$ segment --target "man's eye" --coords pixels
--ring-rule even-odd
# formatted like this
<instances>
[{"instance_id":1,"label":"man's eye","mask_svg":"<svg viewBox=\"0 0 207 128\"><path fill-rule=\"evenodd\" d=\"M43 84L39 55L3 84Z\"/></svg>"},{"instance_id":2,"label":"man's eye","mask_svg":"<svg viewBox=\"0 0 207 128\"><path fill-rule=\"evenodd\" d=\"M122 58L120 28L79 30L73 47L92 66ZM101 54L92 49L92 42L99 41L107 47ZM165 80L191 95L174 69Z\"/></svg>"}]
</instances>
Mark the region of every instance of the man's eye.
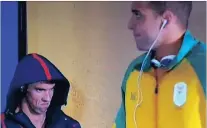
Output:
<instances>
[{"instance_id":1,"label":"man's eye","mask_svg":"<svg viewBox=\"0 0 207 128\"><path fill-rule=\"evenodd\" d=\"M135 13L136 18L141 18L143 16L141 14L137 12L138 13Z\"/></svg>"},{"instance_id":2,"label":"man's eye","mask_svg":"<svg viewBox=\"0 0 207 128\"><path fill-rule=\"evenodd\" d=\"M42 92L44 90L42 89L36 89L37 92Z\"/></svg>"},{"instance_id":3,"label":"man's eye","mask_svg":"<svg viewBox=\"0 0 207 128\"><path fill-rule=\"evenodd\" d=\"M139 11L133 10L132 9L132 13L136 16L135 17L138 19L142 17L142 15Z\"/></svg>"}]
</instances>

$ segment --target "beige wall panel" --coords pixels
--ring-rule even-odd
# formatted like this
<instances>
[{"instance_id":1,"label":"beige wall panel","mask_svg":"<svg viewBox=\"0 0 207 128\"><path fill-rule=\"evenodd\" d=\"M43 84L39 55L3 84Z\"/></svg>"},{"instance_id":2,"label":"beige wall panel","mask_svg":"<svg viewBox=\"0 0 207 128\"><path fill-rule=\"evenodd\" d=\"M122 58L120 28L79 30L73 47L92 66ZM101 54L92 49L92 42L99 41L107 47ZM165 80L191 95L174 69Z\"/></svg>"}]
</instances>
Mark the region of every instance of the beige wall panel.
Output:
<instances>
[{"instance_id":1,"label":"beige wall panel","mask_svg":"<svg viewBox=\"0 0 207 128\"><path fill-rule=\"evenodd\" d=\"M120 87L126 69L128 65L134 58L141 54L137 50L131 33L127 28L128 19L130 18L130 2L28 2L28 52L36 52L45 56L55 64L71 82L71 88L68 101L68 105L63 109L66 113L79 121L84 128L110 128L116 115L116 113L121 101ZM201 19L192 20L190 26L199 38L205 40L205 28L200 25L205 25L205 22L200 20L205 20L203 17L205 8L202 10L196 10L193 12L194 16ZM196 3L196 7L200 9L206 4ZM198 13L203 16L197 16Z\"/></svg>"}]
</instances>

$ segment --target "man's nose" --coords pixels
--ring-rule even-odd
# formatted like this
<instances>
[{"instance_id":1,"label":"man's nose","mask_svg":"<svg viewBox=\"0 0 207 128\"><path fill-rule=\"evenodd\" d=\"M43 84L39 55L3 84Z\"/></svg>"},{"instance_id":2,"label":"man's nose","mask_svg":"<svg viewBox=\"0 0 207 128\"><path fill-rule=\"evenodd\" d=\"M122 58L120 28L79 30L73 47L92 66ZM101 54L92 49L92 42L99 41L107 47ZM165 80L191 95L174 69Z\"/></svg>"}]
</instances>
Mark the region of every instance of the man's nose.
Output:
<instances>
[{"instance_id":1,"label":"man's nose","mask_svg":"<svg viewBox=\"0 0 207 128\"><path fill-rule=\"evenodd\" d=\"M133 17L131 17L128 23L128 29L133 30L135 23L134 25Z\"/></svg>"},{"instance_id":2,"label":"man's nose","mask_svg":"<svg viewBox=\"0 0 207 128\"><path fill-rule=\"evenodd\" d=\"M45 95L43 96L43 100L47 102L50 102L51 100L51 96L49 92L45 92Z\"/></svg>"}]
</instances>

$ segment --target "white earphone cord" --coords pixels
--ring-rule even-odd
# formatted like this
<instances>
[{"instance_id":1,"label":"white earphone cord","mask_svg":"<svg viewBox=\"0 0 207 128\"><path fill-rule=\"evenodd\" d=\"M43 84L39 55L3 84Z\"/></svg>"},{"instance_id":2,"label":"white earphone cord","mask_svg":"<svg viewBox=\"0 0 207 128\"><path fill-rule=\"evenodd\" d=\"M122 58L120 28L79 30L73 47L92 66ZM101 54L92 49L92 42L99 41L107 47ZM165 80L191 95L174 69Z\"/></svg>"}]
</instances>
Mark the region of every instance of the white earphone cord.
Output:
<instances>
[{"instance_id":1,"label":"white earphone cord","mask_svg":"<svg viewBox=\"0 0 207 128\"><path fill-rule=\"evenodd\" d=\"M147 58L149 55L152 49L156 43L159 37L161 32L165 26L167 22L167 20L164 20L162 27L161 27L159 32L156 38L151 46L144 59L141 67L138 79L138 97L137 104L134 111L134 117L135 127L138 128L136 120L136 111L138 107L142 103L143 99L142 90L141 92L140 84L141 78L143 71L143 69L145 65Z\"/></svg>"}]
</instances>

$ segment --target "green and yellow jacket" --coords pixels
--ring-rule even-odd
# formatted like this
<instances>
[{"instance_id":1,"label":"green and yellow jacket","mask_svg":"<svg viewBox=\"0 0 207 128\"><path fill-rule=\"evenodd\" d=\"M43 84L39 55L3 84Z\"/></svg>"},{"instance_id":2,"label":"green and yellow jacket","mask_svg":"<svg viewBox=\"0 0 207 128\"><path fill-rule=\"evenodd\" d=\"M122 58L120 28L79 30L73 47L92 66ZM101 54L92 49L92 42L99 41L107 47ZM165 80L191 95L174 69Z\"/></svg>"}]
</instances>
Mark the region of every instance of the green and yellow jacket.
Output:
<instances>
[{"instance_id":1,"label":"green and yellow jacket","mask_svg":"<svg viewBox=\"0 0 207 128\"><path fill-rule=\"evenodd\" d=\"M140 83L143 98L143 102L141 104L136 110L136 118L137 128L206 128L206 44L199 41L192 36L188 29L185 33L181 48L180 49L178 54L171 64L168 67L168 72L162 79L159 83L159 89L158 93L155 93L156 81L154 75L154 70L150 63L150 59L148 59L144 69ZM143 54L132 62L129 66L123 80L121 89L122 93L122 102L114 122L113 128L135 128L134 115L134 111L137 104L138 96L138 77L141 65L144 58L146 54ZM186 88L185 92L181 96L186 98L178 106L176 103L178 99L175 98L175 86L180 84L184 84Z\"/></svg>"}]
</instances>

